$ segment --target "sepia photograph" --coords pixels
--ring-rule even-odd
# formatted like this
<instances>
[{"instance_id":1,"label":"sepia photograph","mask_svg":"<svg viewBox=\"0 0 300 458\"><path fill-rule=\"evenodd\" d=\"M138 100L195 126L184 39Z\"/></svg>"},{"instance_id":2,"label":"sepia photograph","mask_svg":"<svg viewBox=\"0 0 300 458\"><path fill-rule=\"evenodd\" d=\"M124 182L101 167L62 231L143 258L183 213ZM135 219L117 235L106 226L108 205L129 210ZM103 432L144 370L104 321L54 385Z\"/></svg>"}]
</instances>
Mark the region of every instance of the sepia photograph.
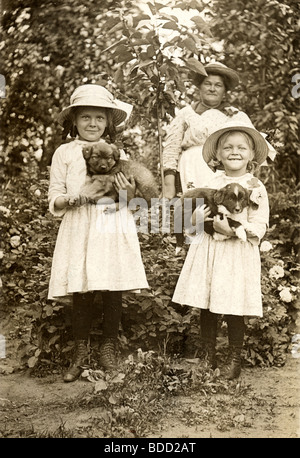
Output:
<instances>
[{"instance_id":1,"label":"sepia photograph","mask_svg":"<svg viewBox=\"0 0 300 458\"><path fill-rule=\"evenodd\" d=\"M0 156L1 178L0 225L0 439L100 439L97 452L135 455L184 453L190 455L203 453L200 438L300 439L300 298L299 263L300 77L300 3L296 0L0 0Z\"/></svg>"}]
</instances>

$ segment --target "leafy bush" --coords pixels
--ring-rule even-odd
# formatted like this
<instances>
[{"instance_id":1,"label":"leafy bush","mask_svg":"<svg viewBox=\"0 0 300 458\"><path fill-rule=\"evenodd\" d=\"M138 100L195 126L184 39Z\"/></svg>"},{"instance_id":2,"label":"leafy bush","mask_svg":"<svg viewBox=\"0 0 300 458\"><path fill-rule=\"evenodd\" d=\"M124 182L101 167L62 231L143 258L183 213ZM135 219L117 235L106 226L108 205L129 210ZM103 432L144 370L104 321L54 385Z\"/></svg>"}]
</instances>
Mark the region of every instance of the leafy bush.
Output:
<instances>
[{"instance_id":1,"label":"leafy bush","mask_svg":"<svg viewBox=\"0 0 300 458\"><path fill-rule=\"evenodd\" d=\"M297 119L295 103L285 79L287 71L292 75L296 67L296 56L290 60L290 52L297 48L295 7L262 0L257 4L247 1L247 8L240 2L215 1L211 14L211 27L216 38L225 42L221 57L208 46L208 27L202 19L193 19L200 34L192 34L186 26L181 26L173 16L165 17L161 3L153 2L157 18L169 20L162 27L180 33L161 50L156 32L152 27L145 35L135 26L146 17L130 2L112 9L112 0L101 1L101 14L98 0L88 1L62 2L58 11L56 4L46 8L30 1L25 9L15 0L7 4L2 27L6 41L0 44L4 65L2 73L7 75L7 98L3 100L2 117L4 140L0 154L0 160L10 178L2 183L3 201L0 206L2 235L0 248L3 286L1 302L2 332L9 337L11 351L21 362L35 368L42 362L46 365L65 364L73 347L68 321L70 306L46 300L52 257L59 221L49 215L46 197L48 182L47 172L41 172L49 162L54 149L60 143L55 117L75 86L83 82L101 82L130 102L134 102L136 109L132 123L134 127L123 133L124 144L133 156L141 159L158 174L158 136L163 135L157 125L155 106L160 107L167 118L184 93L184 68L176 69L168 52L169 45L174 45L174 56L180 48L186 64L195 65L196 58L225 58L225 63L237 69L241 75L241 92L231 94L233 103L246 110L257 127L273 134L271 139L280 143L278 159L264 173L262 180L268 187L271 207L271 224L266 238L273 250L262 252L262 285L264 304L264 318L249 320L246 342L246 359L251 364L283 364L291 336L299 326L298 284L299 208L297 182ZM172 294L184 260L185 252L175 257L174 240L170 234L140 234L141 250L151 289L138 295L124 294L123 328L120 339L121 347L140 346L147 349L158 348L163 351L182 353L187 345L193 353L199 349L199 310L172 304ZM133 45L139 52L135 68L127 69L127 60L133 53L132 36L142 41L143 48ZM118 63L123 50L116 41L124 32L127 55L123 54L122 69ZM196 2L180 2L180 9L203 8ZM276 266L283 269L284 274L278 278L280 270ZM228 33L228 19L233 25ZM261 40L261 23L265 39ZM56 27L67 23L69 27Z\"/></svg>"},{"instance_id":2,"label":"leafy bush","mask_svg":"<svg viewBox=\"0 0 300 458\"><path fill-rule=\"evenodd\" d=\"M20 175L3 184L4 196L3 204L0 208L2 236L1 243L1 255L3 291L1 308L9 338L13 342L15 355L21 365L38 366L41 362L51 368L53 364L65 365L70 356L73 345L68 319L70 307L65 304L46 300L53 251L59 222L49 214L46 196L48 185L47 173L40 174L32 165L30 174L26 170ZM283 364L290 347L291 337L299 325L299 306L297 302L299 266L295 255L299 246L299 238L297 234L298 208L297 190L286 192L282 190L270 194L271 212L271 224L266 238L261 246L262 250L262 286L264 309L264 317L248 319L245 358L251 364ZM140 233L141 251L150 287L139 294L124 294L124 309L120 341L121 349L141 347L167 353L183 354L187 346L191 353L196 354L200 347L199 330L199 311L191 307L185 307L172 303L172 295L186 254L184 249L179 255L175 255L175 238L169 233Z\"/></svg>"}]
</instances>

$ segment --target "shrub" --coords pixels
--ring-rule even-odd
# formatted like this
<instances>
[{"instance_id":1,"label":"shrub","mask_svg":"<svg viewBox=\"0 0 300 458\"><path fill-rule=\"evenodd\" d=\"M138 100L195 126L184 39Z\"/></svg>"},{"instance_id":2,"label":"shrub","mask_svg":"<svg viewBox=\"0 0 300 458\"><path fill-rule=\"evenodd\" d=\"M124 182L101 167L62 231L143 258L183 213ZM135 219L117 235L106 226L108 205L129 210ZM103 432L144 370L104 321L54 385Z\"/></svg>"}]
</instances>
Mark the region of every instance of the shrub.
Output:
<instances>
[{"instance_id":1,"label":"shrub","mask_svg":"<svg viewBox=\"0 0 300 458\"><path fill-rule=\"evenodd\" d=\"M18 176L3 184L3 204L0 208L1 214L1 258L3 289L1 304L4 328L20 366L36 367L42 362L51 368L53 364L65 365L73 346L68 319L70 309L66 304L46 300L52 258L59 221L49 214L46 196L48 185L47 172L41 174L32 164ZM270 228L261 248L272 247L271 251L262 251L262 286L264 309L264 317L249 319L245 348L245 358L251 364L283 364L290 347L291 337L299 325L299 304L297 300L299 266L295 255L299 246L298 227L298 208L297 189L282 189L270 193L271 215ZM187 343L192 353L196 353L199 348L199 311L191 307L185 307L172 303L172 296L186 253L183 249L179 255L175 255L175 237L168 233L147 234L139 232L141 251L150 287L139 294L124 294L124 309L120 339L121 348L138 347L172 353L183 354Z\"/></svg>"}]
</instances>

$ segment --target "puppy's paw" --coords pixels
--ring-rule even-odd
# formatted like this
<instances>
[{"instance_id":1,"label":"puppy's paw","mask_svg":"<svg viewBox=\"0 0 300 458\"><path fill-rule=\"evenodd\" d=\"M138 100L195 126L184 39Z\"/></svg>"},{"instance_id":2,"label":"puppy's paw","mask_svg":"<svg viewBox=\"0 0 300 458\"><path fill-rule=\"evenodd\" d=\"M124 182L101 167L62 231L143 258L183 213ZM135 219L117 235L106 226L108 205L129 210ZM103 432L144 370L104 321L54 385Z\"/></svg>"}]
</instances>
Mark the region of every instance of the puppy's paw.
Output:
<instances>
[{"instance_id":1,"label":"puppy's paw","mask_svg":"<svg viewBox=\"0 0 300 458\"><path fill-rule=\"evenodd\" d=\"M175 254L176 256L180 253L181 249L181 247L180 246L176 246L175 250Z\"/></svg>"},{"instance_id":2,"label":"puppy's paw","mask_svg":"<svg viewBox=\"0 0 300 458\"><path fill-rule=\"evenodd\" d=\"M245 228L242 225L238 227L235 231L236 235L241 241L246 242L247 240L247 236Z\"/></svg>"},{"instance_id":3,"label":"puppy's paw","mask_svg":"<svg viewBox=\"0 0 300 458\"><path fill-rule=\"evenodd\" d=\"M230 237L224 234L218 233L219 232L214 232L213 237L214 240L218 241L222 241L227 239L230 238Z\"/></svg>"}]
</instances>

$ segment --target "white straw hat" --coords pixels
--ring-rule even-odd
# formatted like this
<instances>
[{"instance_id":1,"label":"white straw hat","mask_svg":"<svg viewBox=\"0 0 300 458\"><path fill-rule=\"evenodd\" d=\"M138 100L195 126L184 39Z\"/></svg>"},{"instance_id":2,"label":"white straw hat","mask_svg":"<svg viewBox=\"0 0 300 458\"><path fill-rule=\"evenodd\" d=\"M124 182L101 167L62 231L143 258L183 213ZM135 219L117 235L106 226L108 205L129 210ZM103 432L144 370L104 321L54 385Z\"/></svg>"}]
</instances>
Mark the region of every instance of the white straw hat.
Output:
<instances>
[{"instance_id":1,"label":"white straw hat","mask_svg":"<svg viewBox=\"0 0 300 458\"><path fill-rule=\"evenodd\" d=\"M64 121L69 118L72 109L76 107L86 106L112 109L113 115L113 120L115 125L121 124L126 118L130 116L133 106L114 98L112 94L104 87L96 84L85 84L76 88L70 98L70 105L62 110L58 116L58 122L63 126Z\"/></svg>"},{"instance_id":2,"label":"white straw hat","mask_svg":"<svg viewBox=\"0 0 300 458\"><path fill-rule=\"evenodd\" d=\"M238 73L234 70L228 67L224 64L220 62L212 62L204 65L205 72L206 70L207 75L213 74L214 75L220 75L224 80L225 85L227 90L231 90L239 84L239 77ZM190 73L193 83L197 86L201 85L207 76L196 72L192 72Z\"/></svg>"},{"instance_id":3,"label":"white straw hat","mask_svg":"<svg viewBox=\"0 0 300 458\"><path fill-rule=\"evenodd\" d=\"M246 123L239 121L235 121L231 120L224 123L224 125L210 135L206 140L203 146L202 154L205 161L208 163L216 157L218 142L221 136L225 133L229 131L241 131L247 133L252 139L254 143L254 159L258 164L262 164L266 159L268 155L269 149L268 145L263 136L260 132L256 130L252 124Z\"/></svg>"}]
</instances>

